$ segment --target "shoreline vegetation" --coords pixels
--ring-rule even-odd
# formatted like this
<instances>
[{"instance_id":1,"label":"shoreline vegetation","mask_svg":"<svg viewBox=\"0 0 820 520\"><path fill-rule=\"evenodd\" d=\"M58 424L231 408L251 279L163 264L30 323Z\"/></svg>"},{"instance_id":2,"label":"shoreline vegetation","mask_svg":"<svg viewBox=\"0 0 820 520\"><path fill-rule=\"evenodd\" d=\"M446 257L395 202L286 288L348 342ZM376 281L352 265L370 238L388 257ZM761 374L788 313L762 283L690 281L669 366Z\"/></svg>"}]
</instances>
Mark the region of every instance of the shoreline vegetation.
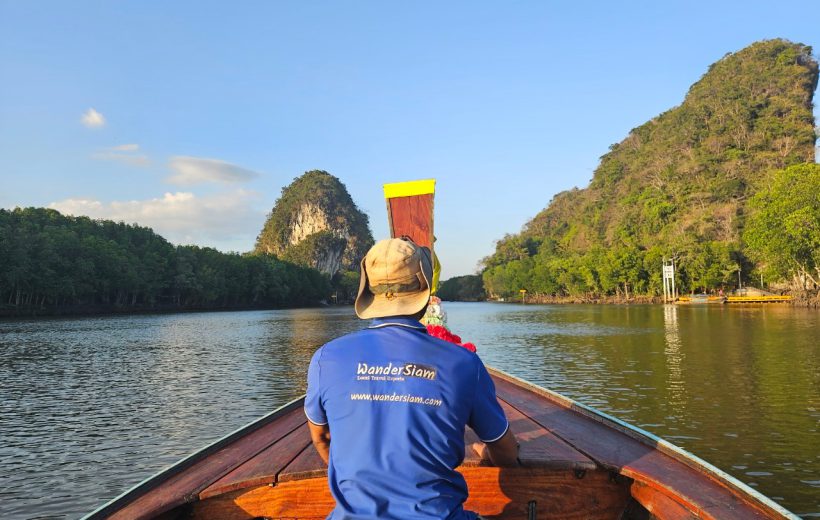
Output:
<instances>
[{"instance_id":1,"label":"shoreline vegetation","mask_svg":"<svg viewBox=\"0 0 820 520\"><path fill-rule=\"evenodd\" d=\"M53 209L37 208L0 210L0 316L60 315L110 313L300 307L318 305L330 295L332 288L330 277L310 268L283 261L272 255L227 253L195 246L174 246L149 228L103 220L65 216Z\"/></svg>"},{"instance_id":2,"label":"shoreline vegetation","mask_svg":"<svg viewBox=\"0 0 820 520\"><path fill-rule=\"evenodd\" d=\"M497 303L528 304L608 304L616 305L643 304L663 304L663 297L658 294L626 294L622 292L607 295L598 293L574 294L553 294L525 293L523 299L520 293L506 298L488 296L484 288L481 273L450 278L442 283L437 294L444 301L475 302L485 301ZM785 283L777 293L792 296L789 306L804 307L820 308L820 294L816 294L806 291L791 291ZM691 293L684 293L680 296L684 296Z\"/></svg>"}]
</instances>

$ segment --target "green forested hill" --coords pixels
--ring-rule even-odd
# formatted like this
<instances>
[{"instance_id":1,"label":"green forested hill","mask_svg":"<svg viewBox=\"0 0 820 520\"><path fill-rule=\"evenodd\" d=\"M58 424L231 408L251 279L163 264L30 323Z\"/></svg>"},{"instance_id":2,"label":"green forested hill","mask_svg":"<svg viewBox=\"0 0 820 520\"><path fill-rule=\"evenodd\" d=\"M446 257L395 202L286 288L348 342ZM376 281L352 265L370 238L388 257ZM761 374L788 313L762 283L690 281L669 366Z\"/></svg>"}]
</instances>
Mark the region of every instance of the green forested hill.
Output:
<instances>
[{"instance_id":1,"label":"green forested hill","mask_svg":"<svg viewBox=\"0 0 820 520\"><path fill-rule=\"evenodd\" d=\"M0 209L0 314L59 312L98 312L155 309L169 310L195 308L281 307L314 304L328 297L330 287L327 278L316 270L287 263L269 255L242 255L193 246L174 246L148 228L103 220L65 216L54 210L42 208L19 208L12 210Z\"/></svg>"},{"instance_id":2,"label":"green forested hill","mask_svg":"<svg viewBox=\"0 0 820 520\"><path fill-rule=\"evenodd\" d=\"M787 273L771 268L772 261L758 245L744 243L744 227L751 207L748 200L772 178L772 172L798 163L814 163L815 134L811 100L818 81L818 68L810 47L779 39L755 43L716 62L690 89L683 103L634 129L603 156L589 187L560 193L519 234L506 236L497 243L496 253L485 259L483 278L488 294L509 297L523 288L536 295L600 295L659 294L661 285L660 268L662 257L676 258L682 291L736 285L739 267L743 276L756 280L764 269L767 275L785 277Z\"/></svg>"}]
</instances>

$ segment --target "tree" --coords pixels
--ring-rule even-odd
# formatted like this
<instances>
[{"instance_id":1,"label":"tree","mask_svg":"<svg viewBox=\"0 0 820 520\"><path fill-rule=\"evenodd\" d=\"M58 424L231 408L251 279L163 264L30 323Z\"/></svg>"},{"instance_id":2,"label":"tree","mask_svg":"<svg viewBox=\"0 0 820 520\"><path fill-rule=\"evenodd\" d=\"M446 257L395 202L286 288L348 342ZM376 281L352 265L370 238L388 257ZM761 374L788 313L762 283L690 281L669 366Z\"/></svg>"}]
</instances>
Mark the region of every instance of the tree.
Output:
<instances>
[{"instance_id":1,"label":"tree","mask_svg":"<svg viewBox=\"0 0 820 520\"><path fill-rule=\"evenodd\" d=\"M748 220L744 236L753 258L758 264L760 270L771 276L790 278L801 288L807 289L809 283L820 286L820 164L800 164L772 173L767 184L749 201L753 211Z\"/></svg>"}]
</instances>

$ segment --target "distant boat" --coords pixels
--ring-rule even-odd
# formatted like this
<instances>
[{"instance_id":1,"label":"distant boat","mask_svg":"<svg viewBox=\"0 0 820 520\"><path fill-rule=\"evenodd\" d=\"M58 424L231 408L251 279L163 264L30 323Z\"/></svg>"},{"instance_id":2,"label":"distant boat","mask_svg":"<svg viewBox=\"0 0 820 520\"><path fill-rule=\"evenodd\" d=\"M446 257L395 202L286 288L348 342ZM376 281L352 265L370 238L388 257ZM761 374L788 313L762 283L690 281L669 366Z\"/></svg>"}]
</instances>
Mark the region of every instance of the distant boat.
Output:
<instances>
[{"instance_id":1,"label":"distant boat","mask_svg":"<svg viewBox=\"0 0 820 520\"><path fill-rule=\"evenodd\" d=\"M491 368L499 400L521 445L522 467L502 468L485 465L468 445L478 439L469 428L465 436L467 447L463 464L459 469L468 483L469 497L464 507L489 518L609 519L614 520L711 518L716 519L799 519L789 511L717 468L662 439L587 406ZM311 444L302 397L218 441L138 485L84 518L90 519L218 519L225 520L259 518L322 519L334 508L334 501L329 491L325 465Z\"/></svg>"},{"instance_id":2,"label":"distant boat","mask_svg":"<svg viewBox=\"0 0 820 520\"><path fill-rule=\"evenodd\" d=\"M722 296L714 296L703 293L698 294L693 294L686 296L680 296L676 301L676 303L687 304L721 304L726 303L728 297Z\"/></svg>"}]
</instances>

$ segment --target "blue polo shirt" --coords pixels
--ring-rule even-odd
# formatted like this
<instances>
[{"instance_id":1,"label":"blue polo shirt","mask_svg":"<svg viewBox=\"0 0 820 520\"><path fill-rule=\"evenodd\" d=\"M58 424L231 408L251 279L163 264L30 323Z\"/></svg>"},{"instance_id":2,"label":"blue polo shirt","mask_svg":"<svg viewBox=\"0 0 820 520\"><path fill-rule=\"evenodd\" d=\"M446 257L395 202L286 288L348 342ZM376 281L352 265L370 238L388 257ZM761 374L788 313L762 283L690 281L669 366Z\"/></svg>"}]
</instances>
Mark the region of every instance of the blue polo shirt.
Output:
<instances>
[{"instance_id":1,"label":"blue polo shirt","mask_svg":"<svg viewBox=\"0 0 820 520\"><path fill-rule=\"evenodd\" d=\"M374 320L369 328L333 340L316 350L309 367L305 413L312 423L329 426L331 437L328 475L331 492L337 503L329 519L475 519L476 515L461 508L467 497L466 481L455 469L464 460L464 425L469 425L483 441L492 442L501 438L508 428L508 422L496 398L494 385L484 365L476 354L451 343L429 336L424 326L413 319L402 317Z\"/></svg>"}]
</instances>

